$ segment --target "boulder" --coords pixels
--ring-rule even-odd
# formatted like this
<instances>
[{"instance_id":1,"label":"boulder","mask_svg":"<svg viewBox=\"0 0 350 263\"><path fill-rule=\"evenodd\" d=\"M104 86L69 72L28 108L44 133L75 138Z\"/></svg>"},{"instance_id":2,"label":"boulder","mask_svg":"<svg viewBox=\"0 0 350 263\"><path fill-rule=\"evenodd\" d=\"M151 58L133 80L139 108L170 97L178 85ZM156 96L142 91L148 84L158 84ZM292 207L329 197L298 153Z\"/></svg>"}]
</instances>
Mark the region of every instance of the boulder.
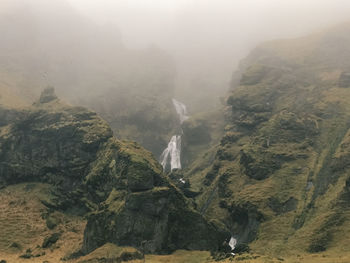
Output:
<instances>
[{"instance_id":1,"label":"boulder","mask_svg":"<svg viewBox=\"0 0 350 263\"><path fill-rule=\"evenodd\" d=\"M87 253L97 248L106 242L110 242L122 246L132 246L137 248L146 253L158 253L171 252L178 249L201 250L218 250L221 244L230 234L221 226L212 222L207 221L187 203L186 199L177 189L170 185L166 186L156 187L150 190L126 194L113 192L100 209L88 217L88 222L85 230L83 252Z\"/></svg>"}]
</instances>

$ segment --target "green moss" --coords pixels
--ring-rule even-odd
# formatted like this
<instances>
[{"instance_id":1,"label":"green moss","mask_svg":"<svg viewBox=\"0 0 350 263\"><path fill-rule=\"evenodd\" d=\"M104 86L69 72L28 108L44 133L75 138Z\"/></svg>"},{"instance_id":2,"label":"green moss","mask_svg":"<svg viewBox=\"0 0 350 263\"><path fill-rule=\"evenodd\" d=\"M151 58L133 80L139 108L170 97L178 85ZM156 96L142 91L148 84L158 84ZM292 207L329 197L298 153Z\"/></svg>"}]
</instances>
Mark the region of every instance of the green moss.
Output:
<instances>
[{"instance_id":1,"label":"green moss","mask_svg":"<svg viewBox=\"0 0 350 263\"><path fill-rule=\"evenodd\" d=\"M255 252L278 255L299 252L328 250L344 247L346 242L339 232L346 231L349 215L344 206L349 194L344 188L348 170L350 97L349 89L338 87L341 72L347 72L348 60L344 59L335 45L333 50L334 58L319 51L325 48L322 36L327 38L331 32L322 35L287 41L280 41L264 44L252 53L242 64L242 73L240 85L234 87L228 99L231 110L230 115L226 115L225 132L220 144L207 150L207 153L199 157L185 173L193 188L201 192L196 198L196 203L206 217L219 219L229 227L232 234L237 236L239 242L251 242L249 246Z\"/></svg>"}]
</instances>

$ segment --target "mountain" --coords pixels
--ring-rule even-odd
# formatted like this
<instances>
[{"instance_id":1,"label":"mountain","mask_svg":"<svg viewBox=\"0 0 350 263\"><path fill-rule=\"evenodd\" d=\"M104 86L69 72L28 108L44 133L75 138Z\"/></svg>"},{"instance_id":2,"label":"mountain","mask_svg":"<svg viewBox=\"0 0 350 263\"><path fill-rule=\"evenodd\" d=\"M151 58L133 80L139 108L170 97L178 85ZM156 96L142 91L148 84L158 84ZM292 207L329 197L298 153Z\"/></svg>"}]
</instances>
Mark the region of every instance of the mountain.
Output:
<instances>
[{"instance_id":1,"label":"mountain","mask_svg":"<svg viewBox=\"0 0 350 263\"><path fill-rule=\"evenodd\" d=\"M41 0L35 1L17 0L10 7L0 12L0 32L2 39L0 46L0 75L3 82L13 90L20 94L20 98L28 102L33 102L39 95L42 89L49 85L54 86L58 95L73 104L85 106L97 112L108 121L117 137L137 141L158 156L166 146L173 129L176 125L176 114L172 106L171 99L174 94L174 82L176 71L173 60L166 52L155 46L137 50L128 49L123 43L121 33L117 27L109 24L98 25L83 16L65 1L55 0L49 2Z\"/></svg>"},{"instance_id":2,"label":"mountain","mask_svg":"<svg viewBox=\"0 0 350 263\"><path fill-rule=\"evenodd\" d=\"M350 24L345 24L308 36L296 39L271 41L258 46L241 64L240 69L233 75L231 91L227 101L228 105L224 112L226 116L221 141L208 151L201 150L198 158L183 172L192 187L188 190L197 193L195 199L201 213L207 217L222 221L241 245L249 244L251 252L265 255L289 257L302 254L325 252L334 255L348 255L350 211L349 206L350 180L349 176L350 104Z\"/></svg>"},{"instance_id":3,"label":"mountain","mask_svg":"<svg viewBox=\"0 0 350 263\"><path fill-rule=\"evenodd\" d=\"M135 247L145 253L168 253L178 249L201 250L219 250L230 235L220 223L207 220L196 211L193 205L167 178L162 172L162 168L150 153L134 142L120 141L113 137L111 127L95 113L84 108L71 106L60 101L55 94L53 88L47 88L33 106L12 110L10 118L2 118L0 130L0 194L3 198L0 227L5 230L0 239L0 257L23 253L20 257L42 259L54 257L55 253L70 258L88 254L99 248L100 253L107 246L124 251L116 246ZM71 245L58 245L67 242ZM134 253L138 258L141 252ZM85 218L88 219L84 228Z\"/></svg>"},{"instance_id":4,"label":"mountain","mask_svg":"<svg viewBox=\"0 0 350 263\"><path fill-rule=\"evenodd\" d=\"M131 50L125 47L116 28L96 25L77 14L66 2L38 0L34 5L22 5L22 8L0 13L0 32L4 40L0 44L0 201L0 262L56 262L63 260L74 262L142 261L155 262L229 262L233 260L245 262L349 262L350 196L350 24L345 24L305 37L267 42L254 49L233 75L226 105L219 110L197 114L184 121L180 129L171 101L176 71L171 58L163 51L155 47L143 50ZM174 170L166 175L154 155L159 156L175 128L181 135L184 170ZM47 87L36 100L41 87L48 84L55 86L59 96L76 105L83 105L98 112L65 103L56 96L54 87ZM234 259L228 243L232 235L237 241ZM139 144L121 139L137 140Z\"/></svg>"}]
</instances>

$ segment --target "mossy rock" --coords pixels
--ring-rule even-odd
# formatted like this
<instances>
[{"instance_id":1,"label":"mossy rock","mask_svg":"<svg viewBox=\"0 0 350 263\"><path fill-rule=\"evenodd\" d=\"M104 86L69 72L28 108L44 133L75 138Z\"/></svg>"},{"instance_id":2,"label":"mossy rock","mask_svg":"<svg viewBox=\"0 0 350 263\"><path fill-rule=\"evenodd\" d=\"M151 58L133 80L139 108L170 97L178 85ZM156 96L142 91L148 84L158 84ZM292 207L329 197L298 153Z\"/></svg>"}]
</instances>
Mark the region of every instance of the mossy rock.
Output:
<instances>
[{"instance_id":1,"label":"mossy rock","mask_svg":"<svg viewBox=\"0 0 350 263\"><path fill-rule=\"evenodd\" d=\"M108 207L115 205L113 201L103 206L104 208L89 216L84 238L84 244L83 251L87 253L106 242L110 242L122 246L130 245L138 248L146 253L160 253L169 252L179 249L201 250L218 249L223 240L229 236L225 229L212 223L208 223L200 214L192 209L187 202L185 197L179 193L177 189L169 185L168 186L156 187L150 190L131 193L126 196L124 204L116 200L118 209L114 211Z\"/></svg>"},{"instance_id":2,"label":"mossy rock","mask_svg":"<svg viewBox=\"0 0 350 263\"><path fill-rule=\"evenodd\" d=\"M92 112L80 107L72 107L55 99L36 103L22 112L9 127L0 128L0 168L2 172L0 178L4 185L26 182L38 182L52 185L50 197L42 200L43 204L50 208L50 213L46 218L46 223L49 229L55 228L59 222L54 215L56 210L81 216L89 214L85 233L83 251L90 252L108 242L123 246L134 246L148 252L165 253L181 248L194 249L218 249L222 241L222 237L227 234L226 229L209 222L192 208L192 204L179 190L171 184L162 172L162 168L152 154L133 142L120 141L114 138L108 124ZM57 232L45 238L42 244L42 248L49 248L58 241L62 232ZM191 239L186 235L191 232Z\"/></svg>"},{"instance_id":3,"label":"mossy rock","mask_svg":"<svg viewBox=\"0 0 350 263\"><path fill-rule=\"evenodd\" d=\"M128 187L131 191L142 191L152 189L154 186L154 180L155 172L150 169L148 169L147 165L145 165L141 163L133 163L128 169L127 175Z\"/></svg>"}]
</instances>

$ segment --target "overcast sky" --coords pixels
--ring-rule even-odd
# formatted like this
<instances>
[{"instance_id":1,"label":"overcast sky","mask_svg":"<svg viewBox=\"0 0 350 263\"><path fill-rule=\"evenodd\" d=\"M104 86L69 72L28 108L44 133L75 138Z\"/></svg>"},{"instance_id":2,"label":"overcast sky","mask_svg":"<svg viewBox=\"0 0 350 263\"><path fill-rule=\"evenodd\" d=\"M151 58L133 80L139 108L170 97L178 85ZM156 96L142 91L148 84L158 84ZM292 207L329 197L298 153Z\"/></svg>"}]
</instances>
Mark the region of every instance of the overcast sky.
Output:
<instances>
[{"instance_id":1,"label":"overcast sky","mask_svg":"<svg viewBox=\"0 0 350 263\"><path fill-rule=\"evenodd\" d=\"M71 4L99 23L114 23L120 28L124 43L129 47L144 47L153 43L169 51L176 61L179 74L179 89L190 89L194 80L199 79L221 91L227 89L231 74L235 70L240 59L244 58L249 52L253 48L261 42L277 38L291 38L307 34L350 20L350 0L345 0L69 0Z\"/></svg>"},{"instance_id":2,"label":"overcast sky","mask_svg":"<svg viewBox=\"0 0 350 263\"><path fill-rule=\"evenodd\" d=\"M291 38L311 33L350 20L350 0L66 0L79 11L99 24L112 24L119 28L124 44L130 48L142 48L154 44L169 52L174 58L177 64L180 88L186 89L193 84L193 80L201 80L209 85L222 90L227 88L232 73L235 69L239 60L245 57L252 48L264 41L279 38ZM0 0L0 13L10 4L27 2L42 6L44 10L53 5L55 1L45 0Z\"/></svg>"},{"instance_id":3,"label":"overcast sky","mask_svg":"<svg viewBox=\"0 0 350 263\"><path fill-rule=\"evenodd\" d=\"M199 41L205 41L212 45L217 45L226 40L231 41L236 34L242 37L242 42L255 40L302 35L313 30L350 19L350 1L346 0L68 0L76 7L100 23L110 22L115 23L121 28L124 40L128 44L134 46L143 46L154 43L170 46L172 42L175 47L186 38Z\"/></svg>"},{"instance_id":4,"label":"overcast sky","mask_svg":"<svg viewBox=\"0 0 350 263\"><path fill-rule=\"evenodd\" d=\"M260 42L266 40L277 38L293 37L309 33L350 19L350 0L344 0L66 0L77 9L100 24L111 23L119 27L125 44L130 47L145 47L153 43L170 51L176 56L187 55L199 56L204 52L216 51L220 57L220 50L224 51L226 57L229 52L242 55ZM50 5L51 0L0 0L0 12L7 3L37 2L41 5Z\"/></svg>"}]
</instances>

